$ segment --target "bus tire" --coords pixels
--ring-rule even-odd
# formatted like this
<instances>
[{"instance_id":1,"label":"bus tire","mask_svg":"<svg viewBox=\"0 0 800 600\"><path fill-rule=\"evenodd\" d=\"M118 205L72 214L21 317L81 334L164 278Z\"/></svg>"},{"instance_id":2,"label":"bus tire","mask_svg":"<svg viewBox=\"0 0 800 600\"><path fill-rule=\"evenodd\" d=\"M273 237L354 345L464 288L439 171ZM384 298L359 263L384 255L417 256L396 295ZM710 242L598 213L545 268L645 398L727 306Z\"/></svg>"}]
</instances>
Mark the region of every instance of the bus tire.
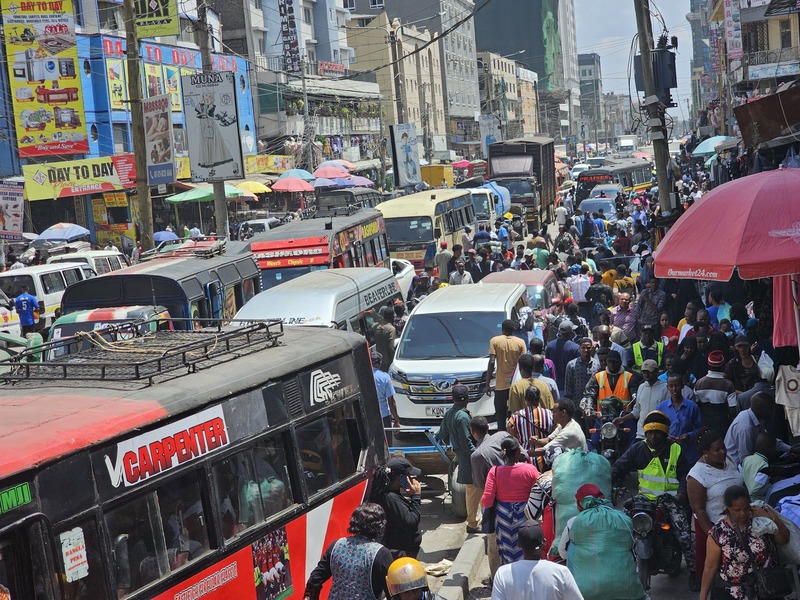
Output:
<instances>
[{"instance_id":1,"label":"bus tire","mask_svg":"<svg viewBox=\"0 0 800 600\"><path fill-rule=\"evenodd\" d=\"M448 480L448 486L451 496L452 510L455 517L462 518L466 518L467 514L466 497L466 485L457 482L459 466L455 457L450 466Z\"/></svg>"}]
</instances>

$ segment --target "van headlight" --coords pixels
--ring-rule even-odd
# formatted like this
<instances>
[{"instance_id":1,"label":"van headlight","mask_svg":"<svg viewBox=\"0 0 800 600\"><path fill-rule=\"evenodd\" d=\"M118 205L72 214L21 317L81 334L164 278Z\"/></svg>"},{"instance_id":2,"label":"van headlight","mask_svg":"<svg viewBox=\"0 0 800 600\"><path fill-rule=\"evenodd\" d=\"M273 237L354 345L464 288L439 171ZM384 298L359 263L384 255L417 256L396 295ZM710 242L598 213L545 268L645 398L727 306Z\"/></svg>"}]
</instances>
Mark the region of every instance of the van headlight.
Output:
<instances>
[{"instance_id":1,"label":"van headlight","mask_svg":"<svg viewBox=\"0 0 800 600\"><path fill-rule=\"evenodd\" d=\"M405 373L401 370L390 367L389 371L389 375L392 380L402 384L408 384L408 379Z\"/></svg>"}]
</instances>

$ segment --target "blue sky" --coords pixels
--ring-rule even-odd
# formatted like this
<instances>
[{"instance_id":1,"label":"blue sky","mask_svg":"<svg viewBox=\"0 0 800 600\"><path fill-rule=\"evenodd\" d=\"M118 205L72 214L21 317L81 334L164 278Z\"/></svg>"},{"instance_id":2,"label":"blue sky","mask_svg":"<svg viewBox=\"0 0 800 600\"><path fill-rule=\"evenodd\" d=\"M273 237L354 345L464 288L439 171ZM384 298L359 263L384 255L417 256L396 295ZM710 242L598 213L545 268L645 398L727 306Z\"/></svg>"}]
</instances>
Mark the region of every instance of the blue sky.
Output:
<instances>
[{"instance_id":1,"label":"blue sky","mask_svg":"<svg viewBox=\"0 0 800 600\"><path fill-rule=\"evenodd\" d=\"M575 0L578 53L594 52L600 55L604 92L628 93L628 63L632 37L636 34L636 23L634 9L634 0ZM660 11L671 36L676 34L680 40L677 57L678 90L673 92L673 99L679 101L680 107L670 111L674 118L682 119L686 112L686 99L691 100L691 78L690 63L692 50L690 26L685 17L689 10L689 0L651 0L651 9L653 13ZM662 24L652 16L654 36L657 38L662 30ZM631 73L631 91L635 92L632 71Z\"/></svg>"}]
</instances>

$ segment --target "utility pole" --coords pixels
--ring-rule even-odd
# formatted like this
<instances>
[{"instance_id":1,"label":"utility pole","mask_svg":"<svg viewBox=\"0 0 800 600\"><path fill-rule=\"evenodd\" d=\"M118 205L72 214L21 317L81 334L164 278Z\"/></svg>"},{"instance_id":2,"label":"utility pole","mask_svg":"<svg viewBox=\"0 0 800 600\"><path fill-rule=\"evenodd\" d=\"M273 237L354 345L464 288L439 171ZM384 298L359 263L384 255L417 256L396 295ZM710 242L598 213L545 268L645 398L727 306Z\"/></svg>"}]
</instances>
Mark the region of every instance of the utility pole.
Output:
<instances>
[{"instance_id":1,"label":"utility pole","mask_svg":"<svg viewBox=\"0 0 800 600\"><path fill-rule=\"evenodd\" d=\"M645 90L645 101L648 117L647 123L650 129L650 136L653 146L657 181L659 189L659 202L662 216L670 214L672 209L670 199L671 188L667 174L669 159L668 141L664 118L664 109L657 98L655 80L651 55L652 41L652 25L650 19L650 0L634 0L641 59L641 68Z\"/></svg>"},{"instance_id":2,"label":"utility pole","mask_svg":"<svg viewBox=\"0 0 800 600\"><path fill-rule=\"evenodd\" d=\"M389 33L389 41L391 49L391 53L394 72L394 78L397 118L397 124L405 123L404 112L404 107L402 91L401 68L402 64L399 60L403 57L398 56L398 43L402 43L397 36L397 30L391 29Z\"/></svg>"},{"instance_id":3,"label":"utility pole","mask_svg":"<svg viewBox=\"0 0 800 600\"><path fill-rule=\"evenodd\" d=\"M307 91L306 72L306 59L301 60L301 67L302 87L304 107L304 132L303 136L304 142L303 152L305 156L306 167L309 172L314 171L313 160L313 143L314 139L313 130L311 123L309 104Z\"/></svg>"},{"instance_id":4,"label":"utility pole","mask_svg":"<svg viewBox=\"0 0 800 600\"><path fill-rule=\"evenodd\" d=\"M214 70L211 43L210 29L207 17L207 3L203 0L198 3L199 44L202 61L202 67L204 72L210 72ZM216 226L216 232L219 236L223 236L227 240L230 234L227 203L226 198L224 181L213 181L214 203L214 215Z\"/></svg>"},{"instance_id":5,"label":"utility pole","mask_svg":"<svg viewBox=\"0 0 800 600\"><path fill-rule=\"evenodd\" d=\"M381 191L385 191L385 187L386 169L385 165L386 161L386 136L384 116L383 103L379 102L380 112L380 130L381 134L379 154L380 163L379 170L379 174L380 180L378 186Z\"/></svg>"},{"instance_id":6,"label":"utility pole","mask_svg":"<svg viewBox=\"0 0 800 600\"><path fill-rule=\"evenodd\" d=\"M123 0L123 13L126 26L126 53L129 105L131 117L131 127L133 142L134 159L136 171L136 189L139 217L139 234L143 249L148 250L154 248L152 204L147 177L147 155L145 143L145 132L142 99L142 87L140 73L139 41L135 27L135 19L134 0Z\"/></svg>"}]
</instances>

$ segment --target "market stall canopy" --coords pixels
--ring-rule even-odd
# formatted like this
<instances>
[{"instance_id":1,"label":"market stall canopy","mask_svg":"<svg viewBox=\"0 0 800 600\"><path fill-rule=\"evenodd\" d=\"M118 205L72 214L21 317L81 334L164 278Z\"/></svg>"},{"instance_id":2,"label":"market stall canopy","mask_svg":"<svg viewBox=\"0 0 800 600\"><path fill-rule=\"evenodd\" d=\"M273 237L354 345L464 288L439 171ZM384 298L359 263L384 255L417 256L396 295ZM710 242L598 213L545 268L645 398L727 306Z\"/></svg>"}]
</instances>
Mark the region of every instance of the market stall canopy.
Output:
<instances>
[{"instance_id":1,"label":"market stall canopy","mask_svg":"<svg viewBox=\"0 0 800 600\"><path fill-rule=\"evenodd\" d=\"M800 273L800 205L795 198L796 190L800 188L800 169L779 169L737 179L720 186L703 196L688 209L669 230L655 253L655 273L656 277L728 281L736 268L741 279L754 279ZM709 232L717 232L718 239L714 239Z\"/></svg>"},{"instance_id":2,"label":"market stall canopy","mask_svg":"<svg viewBox=\"0 0 800 600\"><path fill-rule=\"evenodd\" d=\"M712 155L716 152L715 149L716 145L733 138L725 136L714 136L703 141L696 147L692 153L693 156L699 156Z\"/></svg>"},{"instance_id":3,"label":"market stall canopy","mask_svg":"<svg viewBox=\"0 0 800 600\"><path fill-rule=\"evenodd\" d=\"M730 150L736 149L737 147L742 141L741 137L731 137L724 141L715 145L714 149L717 154Z\"/></svg>"},{"instance_id":4,"label":"market stall canopy","mask_svg":"<svg viewBox=\"0 0 800 600\"><path fill-rule=\"evenodd\" d=\"M173 204L209 202L214 200L214 189L210 184L205 186L199 186L190 190L164 198L164 201ZM225 194L226 198L239 198L247 193L233 186L225 184Z\"/></svg>"},{"instance_id":5,"label":"market stall canopy","mask_svg":"<svg viewBox=\"0 0 800 600\"><path fill-rule=\"evenodd\" d=\"M321 164L317 166L317 169L324 167L333 167L349 171L354 169L355 165L347 160L341 159L337 159L335 160L330 160L322 162Z\"/></svg>"},{"instance_id":6,"label":"market stall canopy","mask_svg":"<svg viewBox=\"0 0 800 600\"><path fill-rule=\"evenodd\" d=\"M78 225L70 223L57 223L42 232L37 239L39 241L71 241L79 239L89 235L91 231Z\"/></svg>"},{"instance_id":7,"label":"market stall canopy","mask_svg":"<svg viewBox=\"0 0 800 600\"><path fill-rule=\"evenodd\" d=\"M299 178L281 178L272 185L273 191L282 192L295 192L314 191L314 187L309 182Z\"/></svg>"},{"instance_id":8,"label":"market stall canopy","mask_svg":"<svg viewBox=\"0 0 800 600\"><path fill-rule=\"evenodd\" d=\"M301 179L305 181L311 181L315 179L315 176L308 171L303 169L290 169L281 174L278 178L278 180L289 179ZM274 184L272 185L273 189L274 189Z\"/></svg>"},{"instance_id":9,"label":"market stall canopy","mask_svg":"<svg viewBox=\"0 0 800 600\"><path fill-rule=\"evenodd\" d=\"M458 161L453 163L452 166L455 168L466 168L470 165L470 161L469 161L465 159L465 160Z\"/></svg>"},{"instance_id":10,"label":"market stall canopy","mask_svg":"<svg viewBox=\"0 0 800 600\"><path fill-rule=\"evenodd\" d=\"M372 187L376 184L373 181L365 177L359 176L352 176L350 180L354 186L359 187Z\"/></svg>"},{"instance_id":11,"label":"market stall canopy","mask_svg":"<svg viewBox=\"0 0 800 600\"><path fill-rule=\"evenodd\" d=\"M175 240L179 239L178 235L171 231L158 231L153 233L153 238L156 243Z\"/></svg>"},{"instance_id":12,"label":"market stall canopy","mask_svg":"<svg viewBox=\"0 0 800 600\"><path fill-rule=\"evenodd\" d=\"M337 187L336 182L330 179L324 178L316 178L312 183L313 187L316 189L329 188L333 188Z\"/></svg>"},{"instance_id":13,"label":"market stall canopy","mask_svg":"<svg viewBox=\"0 0 800 600\"><path fill-rule=\"evenodd\" d=\"M341 168L330 166L321 167L314 171L313 176L319 178L335 179L338 178L350 178L350 173L346 170Z\"/></svg>"},{"instance_id":14,"label":"market stall canopy","mask_svg":"<svg viewBox=\"0 0 800 600\"><path fill-rule=\"evenodd\" d=\"M234 186L238 188L238 189L255 194L267 193L272 192L270 188L264 184L256 181L245 181Z\"/></svg>"},{"instance_id":15,"label":"market stall canopy","mask_svg":"<svg viewBox=\"0 0 800 600\"><path fill-rule=\"evenodd\" d=\"M336 186L342 188L355 187L355 184L351 180L347 178L343 178L339 177L334 179Z\"/></svg>"}]
</instances>

